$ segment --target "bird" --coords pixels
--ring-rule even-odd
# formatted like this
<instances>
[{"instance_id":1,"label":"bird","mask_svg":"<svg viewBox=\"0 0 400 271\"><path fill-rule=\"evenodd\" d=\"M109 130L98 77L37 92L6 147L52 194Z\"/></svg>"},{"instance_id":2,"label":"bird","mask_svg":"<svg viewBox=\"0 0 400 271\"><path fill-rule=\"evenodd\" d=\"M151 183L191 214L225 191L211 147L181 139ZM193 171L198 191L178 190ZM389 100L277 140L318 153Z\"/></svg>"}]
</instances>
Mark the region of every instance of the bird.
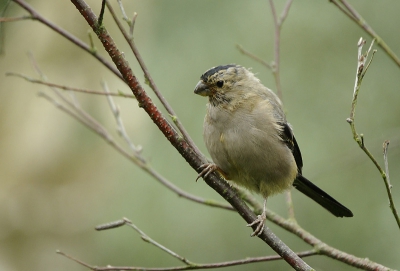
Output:
<instances>
[{"instance_id":1,"label":"bird","mask_svg":"<svg viewBox=\"0 0 400 271\"><path fill-rule=\"evenodd\" d=\"M256 193L261 194L264 199L263 211L253 222L247 225L256 227L251 236L261 235L265 226L267 198L291 188L292 186L316 202L337 217L353 217L352 212L302 175L303 163L301 153L293 132L291 125L287 122L282 103L278 96L271 90L263 85L259 79L248 69L242 66L233 64L212 67L202 74L199 81L195 87L194 93L208 98L203 128L203 140L213 162L203 164L199 169L200 172L196 180L200 178L205 178L213 172L218 171L225 179Z\"/></svg>"}]
</instances>

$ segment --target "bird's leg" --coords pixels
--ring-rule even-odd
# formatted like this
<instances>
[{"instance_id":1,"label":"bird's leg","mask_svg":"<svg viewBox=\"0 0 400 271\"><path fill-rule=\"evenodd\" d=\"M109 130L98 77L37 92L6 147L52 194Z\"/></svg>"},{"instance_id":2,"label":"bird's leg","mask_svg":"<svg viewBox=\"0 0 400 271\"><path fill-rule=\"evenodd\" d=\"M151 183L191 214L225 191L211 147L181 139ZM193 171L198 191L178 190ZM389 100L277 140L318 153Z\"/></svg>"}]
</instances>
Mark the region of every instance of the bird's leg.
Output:
<instances>
[{"instance_id":1,"label":"bird's leg","mask_svg":"<svg viewBox=\"0 0 400 271\"><path fill-rule=\"evenodd\" d=\"M202 165L199 167L199 171L201 168L202 170L199 174L196 179L196 182L201 177L205 178L206 177L210 174L217 170L220 171L221 171L219 167L214 163L207 163Z\"/></svg>"},{"instance_id":2,"label":"bird's leg","mask_svg":"<svg viewBox=\"0 0 400 271\"><path fill-rule=\"evenodd\" d=\"M258 236L263 232L265 224L266 216L266 208L267 198L265 198L264 201L263 210L262 214L257 216L257 220L256 218L252 223L246 225L249 227L250 227L257 224L259 225L257 227L251 235L253 237L257 235Z\"/></svg>"}]
</instances>

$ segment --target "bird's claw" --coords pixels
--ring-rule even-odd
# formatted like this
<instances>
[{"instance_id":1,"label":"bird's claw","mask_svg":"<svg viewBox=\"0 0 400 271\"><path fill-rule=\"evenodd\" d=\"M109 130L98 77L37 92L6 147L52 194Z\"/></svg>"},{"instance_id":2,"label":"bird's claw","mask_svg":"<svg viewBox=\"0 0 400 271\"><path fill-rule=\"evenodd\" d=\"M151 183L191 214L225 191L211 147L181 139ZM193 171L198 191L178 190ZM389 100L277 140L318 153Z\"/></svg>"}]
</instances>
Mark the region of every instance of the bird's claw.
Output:
<instances>
[{"instance_id":1,"label":"bird's claw","mask_svg":"<svg viewBox=\"0 0 400 271\"><path fill-rule=\"evenodd\" d=\"M262 214L257 216L257 220L256 218L252 223L247 224L247 227L251 227L255 225L257 225L256 229L255 229L251 235L251 237L258 236L263 232L265 226L265 222L266 216L264 212Z\"/></svg>"},{"instance_id":2,"label":"bird's claw","mask_svg":"<svg viewBox=\"0 0 400 271\"><path fill-rule=\"evenodd\" d=\"M207 177L210 174L218 169L218 166L216 164L212 163L208 163L201 165L199 168L199 170L202 170L199 174L196 179L196 183L198 179L202 177L203 178Z\"/></svg>"}]
</instances>

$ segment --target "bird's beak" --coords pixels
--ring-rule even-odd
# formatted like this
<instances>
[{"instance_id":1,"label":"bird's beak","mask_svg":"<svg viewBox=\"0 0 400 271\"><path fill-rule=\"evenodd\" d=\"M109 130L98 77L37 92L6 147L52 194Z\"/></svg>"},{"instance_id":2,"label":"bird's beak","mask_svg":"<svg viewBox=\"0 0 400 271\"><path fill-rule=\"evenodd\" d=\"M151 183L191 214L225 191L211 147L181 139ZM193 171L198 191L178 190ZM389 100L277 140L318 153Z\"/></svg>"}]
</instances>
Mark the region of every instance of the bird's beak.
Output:
<instances>
[{"instance_id":1,"label":"bird's beak","mask_svg":"<svg viewBox=\"0 0 400 271\"><path fill-rule=\"evenodd\" d=\"M194 90L194 93L202 96L209 96L211 95L211 91L210 90L207 86L206 83L205 85L201 79L197 84Z\"/></svg>"}]
</instances>

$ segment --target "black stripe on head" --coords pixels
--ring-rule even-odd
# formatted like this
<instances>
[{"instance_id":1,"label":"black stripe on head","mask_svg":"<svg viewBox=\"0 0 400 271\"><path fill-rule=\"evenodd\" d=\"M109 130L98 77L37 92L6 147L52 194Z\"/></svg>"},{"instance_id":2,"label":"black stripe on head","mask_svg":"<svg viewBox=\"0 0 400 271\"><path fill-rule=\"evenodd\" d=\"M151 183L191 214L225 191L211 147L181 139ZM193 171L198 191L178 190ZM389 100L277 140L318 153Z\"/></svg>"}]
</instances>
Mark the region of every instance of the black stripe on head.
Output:
<instances>
[{"instance_id":1,"label":"black stripe on head","mask_svg":"<svg viewBox=\"0 0 400 271\"><path fill-rule=\"evenodd\" d=\"M232 64L228 64L230 65L223 65L211 68L201 75L200 79L204 81L205 82L207 82L207 79L212 75L222 70L227 70L227 69L232 67L236 67L238 65Z\"/></svg>"}]
</instances>

